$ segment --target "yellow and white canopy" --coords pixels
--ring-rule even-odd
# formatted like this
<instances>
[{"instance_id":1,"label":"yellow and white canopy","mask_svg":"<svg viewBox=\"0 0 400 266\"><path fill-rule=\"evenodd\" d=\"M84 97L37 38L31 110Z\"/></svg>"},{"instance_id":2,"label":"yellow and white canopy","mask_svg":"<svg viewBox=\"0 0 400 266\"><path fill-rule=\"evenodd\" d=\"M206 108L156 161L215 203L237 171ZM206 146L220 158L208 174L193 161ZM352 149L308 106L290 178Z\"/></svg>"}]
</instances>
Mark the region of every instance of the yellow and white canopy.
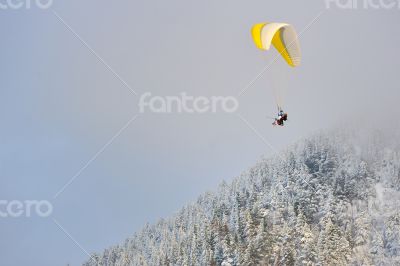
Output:
<instances>
[{"instance_id":1,"label":"yellow and white canopy","mask_svg":"<svg viewBox=\"0 0 400 266\"><path fill-rule=\"evenodd\" d=\"M283 23L260 23L253 26L252 31L252 36L255 43L258 48L264 50L270 50L271 42L278 51L290 66L295 67L300 65L301 59L301 55L300 46L297 34L293 26Z\"/></svg>"}]
</instances>

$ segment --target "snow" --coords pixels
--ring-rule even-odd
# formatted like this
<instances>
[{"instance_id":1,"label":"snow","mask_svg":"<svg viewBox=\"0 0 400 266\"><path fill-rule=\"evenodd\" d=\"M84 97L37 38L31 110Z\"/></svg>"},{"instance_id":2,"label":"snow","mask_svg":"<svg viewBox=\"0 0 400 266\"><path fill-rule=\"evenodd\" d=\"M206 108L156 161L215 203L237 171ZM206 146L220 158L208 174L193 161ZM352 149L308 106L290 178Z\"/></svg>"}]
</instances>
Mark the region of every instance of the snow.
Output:
<instances>
[{"instance_id":1,"label":"snow","mask_svg":"<svg viewBox=\"0 0 400 266\"><path fill-rule=\"evenodd\" d=\"M161 220L156 225L149 225L119 246L107 249L104 253L95 255L93 260L86 262L85 266L104 265L222 265L226 266L243 265L400 265L400 159L398 147L381 135L385 141L381 141L374 132L370 137L363 135L362 143L356 132L331 131L327 133L321 133L299 142L286 150L279 156L263 160L237 178L230 184L223 183L215 193L206 193L200 196L197 201L184 207L177 215Z\"/></svg>"},{"instance_id":2,"label":"snow","mask_svg":"<svg viewBox=\"0 0 400 266\"><path fill-rule=\"evenodd\" d=\"M382 185L382 183L376 183L375 188L377 196L377 200L381 203L383 203L384 199L382 198L384 198L384 194L385 190Z\"/></svg>"}]
</instances>

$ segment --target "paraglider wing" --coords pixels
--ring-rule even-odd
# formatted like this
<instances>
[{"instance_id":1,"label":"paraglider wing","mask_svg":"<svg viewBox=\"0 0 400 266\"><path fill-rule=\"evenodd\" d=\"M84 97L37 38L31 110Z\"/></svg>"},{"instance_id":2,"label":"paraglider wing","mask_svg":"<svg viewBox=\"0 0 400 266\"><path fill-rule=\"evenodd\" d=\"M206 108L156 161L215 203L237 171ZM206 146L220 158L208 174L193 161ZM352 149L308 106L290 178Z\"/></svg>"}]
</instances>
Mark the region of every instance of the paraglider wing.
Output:
<instances>
[{"instance_id":1,"label":"paraglider wing","mask_svg":"<svg viewBox=\"0 0 400 266\"><path fill-rule=\"evenodd\" d=\"M255 43L258 48L262 50L270 50L271 43L278 51L289 65L293 67L300 65L301 59L301 55L300 46L297 34L295 30L291 25L283 23L260 23L253 26L252 31L252 36Z\"/></svg>"}]
</instances>

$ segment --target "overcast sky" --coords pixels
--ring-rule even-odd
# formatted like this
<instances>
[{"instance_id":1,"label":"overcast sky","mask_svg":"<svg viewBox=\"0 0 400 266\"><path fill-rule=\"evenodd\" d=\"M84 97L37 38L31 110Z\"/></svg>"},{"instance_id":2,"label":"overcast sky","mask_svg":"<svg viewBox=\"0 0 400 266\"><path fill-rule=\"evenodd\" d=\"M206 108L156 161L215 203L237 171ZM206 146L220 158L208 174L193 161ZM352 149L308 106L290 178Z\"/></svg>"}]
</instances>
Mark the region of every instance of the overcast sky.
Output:
<instances>
[{"instance_id":1,"label":"overcast sky","mask_svg":"<svg viewBox=\"0 0 400 266\"><path fill-rule=\"evenodd\" d=\"M396 51L400 45L399 8L383 9L367 8L343 9L332 3L328 10L324 1L222 1L202 0L136 1L71 0L54 2L49 9L42 9L33 3L31 8L0 9L1 56L0 123L0 156L1 200L48 200L54 208L50 217L0 217L0 235L1 265L78 265L89 258L85 251L94 252L121 242L145 224L170 215L205 191L212 190L223 180L230 180L253 165L263 156L271 156L278 150L318 130L331 127L340 121L358 118L375 121L393 113L394 118L384 123L398 123L399 77L400 57ZM191 96L234 96L240 105L235 113L175 114L139 113L138 101L146 91L155 96L176 96L183 92ZM303 57L301 66L294 69L287 66L274 50L263 52L256 49L249 35L252 24L264 21L288 22L299 32ZM274 90L285 91L285 107L290 119L285 128L272 128L269 116L275 115Z\"/></svg>"}]
</instances>

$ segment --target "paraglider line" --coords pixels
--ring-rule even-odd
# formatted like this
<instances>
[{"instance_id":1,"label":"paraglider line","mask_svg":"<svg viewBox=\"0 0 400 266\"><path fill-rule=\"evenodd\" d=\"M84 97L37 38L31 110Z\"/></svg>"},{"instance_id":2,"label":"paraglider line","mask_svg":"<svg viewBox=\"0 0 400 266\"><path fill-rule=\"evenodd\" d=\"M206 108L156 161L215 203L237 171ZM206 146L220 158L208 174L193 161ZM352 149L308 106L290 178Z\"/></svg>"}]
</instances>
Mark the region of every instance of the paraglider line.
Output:
<instances>
[{"instance_id":1,"label":"paraglider line","mask_svg":"<svg viewBox=\"0 0 400 266\"><path fill-rule=\"evenodd\" d=\"M267 66L262 69L262 71L243 88L238 95L239 96L243 95L263 74L269 69L272 64L276 62L279 57L281 56L280 54L284 49L274 57L273 60L268 63ZM326 10L322 10L310 23L309 22L306 26L298 35L298 38L300 38L302 34L306 32L322 15ZM295 42L295 40L294 40L286 47L291 47Z\"/></svg>"}]
</instances>

